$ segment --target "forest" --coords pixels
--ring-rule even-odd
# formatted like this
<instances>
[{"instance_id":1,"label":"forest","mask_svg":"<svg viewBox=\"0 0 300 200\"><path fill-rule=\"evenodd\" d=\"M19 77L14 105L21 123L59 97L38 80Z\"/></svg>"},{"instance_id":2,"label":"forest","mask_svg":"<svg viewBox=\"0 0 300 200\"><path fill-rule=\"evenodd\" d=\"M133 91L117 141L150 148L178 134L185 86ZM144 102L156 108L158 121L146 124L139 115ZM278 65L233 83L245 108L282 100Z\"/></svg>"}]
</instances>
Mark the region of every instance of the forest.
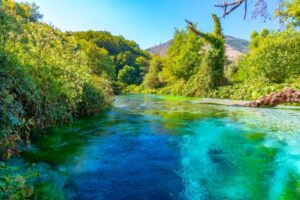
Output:
<instances>
[{"instance_id":1,"label":"forest","mask_svg":"<svg viewBox=\"0 0 300 200\"><path fill-rule=\"evenodd\" d=\"M255 31L251 34L251 38L248 52L233 62L228 61L225 55L224 42L224 36L222 33L222 26L217 16L213 15L214 29L213 33L200 33L197 28L190 21L186 29L175 31L174 38L166 55L162 57L154 55L151 60L149 66L149 70L143 82L140 86L130 86L127 91L135 93L147 93L199 97L206 97L253 100L270 93L279 91L286 87L290 87L296 89L300 89L299 81L300 69L300 61L299 57L300 53L299 12L299 1L295 0L289 3L283 2L284 10L283 12L276 11L273 16L280 19L285 27L283 30L277 31L264 29L259 33Z\"/></svg>"},{"instance_id":2,"label":"forest","mask_svg":"<svg viewBox=\"0 0 300 200\"><path fill-rule=\"evenodd\" d=\"M44 137L51 128L73 123L77 120L102 114L111 108L115 95L126 94L146 94L167 95L189 97L199 97L244 100L255 100L270 93L280 91L287 87L300 90L300 0L283 1L280 5L281 9L275 11L274 18L279 19L284 27L280 30L269 30L265 29L260 32L253 32L247 52L234 61L229 61L225 54L225 41L219 16L212 14L213 31L208 33L201 32L201 25L186 20L186 28L175 30L172 42L165 56L152 54L140 48L138 44L121 36L115 36L106 31L95 31L65 32L42 21L43 16L36 4L22 3L11 0L1 0L0 5L0 157L0 199L26 199L33 195L35 189L26 182L31 177L17 173L10 173L14 170L6 164L7 160L21 155L22 147L31 144L38 138Z\"/></svg>"}]
</instances>

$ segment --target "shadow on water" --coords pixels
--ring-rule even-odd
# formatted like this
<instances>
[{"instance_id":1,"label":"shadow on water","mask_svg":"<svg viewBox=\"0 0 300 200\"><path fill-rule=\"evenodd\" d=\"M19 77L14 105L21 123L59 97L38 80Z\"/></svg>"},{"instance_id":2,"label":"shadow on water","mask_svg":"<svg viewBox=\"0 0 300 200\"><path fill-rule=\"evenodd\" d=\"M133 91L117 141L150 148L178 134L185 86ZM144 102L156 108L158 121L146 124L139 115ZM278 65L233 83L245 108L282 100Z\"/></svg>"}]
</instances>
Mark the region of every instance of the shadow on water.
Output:
<instances>
[{"instance_id":1,"label":"shadow on water","mask_svg":"<svg viewBox=\"0 0 300 200\"><path fill-rule=\"evenodd\" d=\"M75 122L72 126L67 126L54 129L46 136L37 140L31 147L23 151L24 161L20 160L15 161L23 164L28 169L40 171L41 176L31 182L35 185L36 199L189 199L193 200L202 199L250 199L300 199L300 149L300 115L299 111L265 109L253 109L234 107L210 105L201 105L194 103L192 99L186 98L163 97L150 95L117 96L113 108L103 116L90 119L86 119Z\"/></svg>"}]
</instances>

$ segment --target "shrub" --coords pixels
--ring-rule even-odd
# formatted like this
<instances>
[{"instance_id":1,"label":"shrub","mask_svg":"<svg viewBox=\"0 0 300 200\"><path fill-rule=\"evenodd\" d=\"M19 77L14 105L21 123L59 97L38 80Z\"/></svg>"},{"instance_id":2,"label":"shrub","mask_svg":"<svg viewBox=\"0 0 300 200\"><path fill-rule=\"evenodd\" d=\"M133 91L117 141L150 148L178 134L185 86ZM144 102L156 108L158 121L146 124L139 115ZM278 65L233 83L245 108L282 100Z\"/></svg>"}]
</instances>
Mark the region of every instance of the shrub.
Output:
<instances>
[{"instance_id":1,"label":"shrub","mask_svg":"<svg viewBox=\"0 0 300 200\"><path fill-rule=\"evenodd\" d=\"M137 83L137 79L135 78L137 78L136 74L137 72L134 67L128 66L128 65L124 67L124 68L119 71L118 80L126 85L135 84Z\"/></svg>"},{"instance_id":2,"label":"shrub","mask_svg":"<svg viewBox=\"0 0 300 200\"><path fill-rule=\"evenodd\" d=\"M79 115L84 116L91 116L100 114L103 109L104 107L105 109L105 97L102 90L98 89L90 83L85 83L83 88L82 101L79 105Z\"/></svg>"},{"instance_id":3,"label":"shrub","mask_svg":"<svg viewBox=\"0 0 300 200\"><path fill-rule=\"evenodd\" d=\"M289 77L296 76L300 74L300 61L299 57L300 53L300 33L294 30L290 30L282 32L274 32L270 33L265 37L261 37L257 47L252 48L247 58L247 65L249 69L249 74L254 78L260 77L274 83L282 83L286 81Z\"/></svg>"},{"instance_id":4,"label":"shrub","mask_svg":"<svg viewBox=\"0 0 300 200\"><path fill-rule=\"evenodd\" d=\"M33 188L28 185L27 182L28 179L35 176L38 176L38 174L22 174L17 168L5 165L5 164L0 162L0 199L17 199L15 200L22 199L27 199L32 196L33 192Z\"/></svg>"}]
</instances>

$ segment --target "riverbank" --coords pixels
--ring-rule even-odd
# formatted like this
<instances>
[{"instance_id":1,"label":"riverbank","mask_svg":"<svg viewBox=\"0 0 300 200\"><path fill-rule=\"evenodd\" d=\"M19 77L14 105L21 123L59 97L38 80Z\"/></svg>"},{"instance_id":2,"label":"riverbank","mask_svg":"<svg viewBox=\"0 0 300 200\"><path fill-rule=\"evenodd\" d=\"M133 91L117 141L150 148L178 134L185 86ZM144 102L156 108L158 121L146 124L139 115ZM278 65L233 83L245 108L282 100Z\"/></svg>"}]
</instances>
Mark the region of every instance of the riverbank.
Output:
<instances>
[{"instance_id":1,"label":"riverbank","mask_svg":"<svg viewBox=\"0 0 300 200\"><path fill-rule=\"evenodd\" d=\"M254 101L248 100L239 100L231 99L211 98L207 98L191 97L179 96L165 95L145 94L129 94L132 95L151 95L156 96L163 100L178 101L189 101L196 104L218 105L223 106L233 106L246 107L250 107L251 102L255 102ZM300 104L285 103L283 104L278 105L274 106L270 106L273 108L278 109L300 109Z\"/></svg>"}]
</instances>

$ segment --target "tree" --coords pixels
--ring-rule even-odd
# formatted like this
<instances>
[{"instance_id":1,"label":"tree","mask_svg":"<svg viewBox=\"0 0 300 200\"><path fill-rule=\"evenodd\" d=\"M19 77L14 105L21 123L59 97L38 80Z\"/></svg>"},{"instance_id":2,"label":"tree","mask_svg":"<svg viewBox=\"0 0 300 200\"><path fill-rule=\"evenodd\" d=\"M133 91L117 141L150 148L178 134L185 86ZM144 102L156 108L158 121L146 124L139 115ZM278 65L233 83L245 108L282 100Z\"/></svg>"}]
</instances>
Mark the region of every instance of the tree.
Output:
<instances>
[{"instance_id":1,"label":"tree","mask_svg":"<svg viewBox=\"0 0 300 200\"><path fill-rule=\"evenodd\" d=\"M138 68L139 73L139 77L144 77L146 74L148 70L148 67L149 63L148 59L143 56L138 56L135 60L135 65L137 70ZM141 79L142 81L142 78Z\"/></svg>"},{"instance_id":2,"label":"tree","mask_svg":"<svg viewBox=\"0 0 300 200\"><path fill-rule=\"evenodd\" d=\"M218 18L214 13L212 16L214 23L214 28L213 33L203 33L197 30L197 29L193 23L187 20L186 21L191 31L195 33L198 37L203 38L210 46L209 50L205 53L204 63L202 62L201 66L204 67L208 67L212 69L210 70L204 70L212 73L208 74L208 75L212 77L206 80L209 80L213 82L207 85L209 85L213 88L215 88L221 85L224 79L224 75L225 55L225 46L224 35L222 34L222 30L220 22Z\"/></svg>"},{"instance_id":3,"label":"tree","mask_svg":"<svg viewBox=\"0 0 300 200\"><path fill-rule=\"evenodd\" d=\"M144 82L144 86L147 88L151 89L155 89L161 86L162 83L161 82L159 78L159 74L161 71L163 67L163 63L162 58L161 58L158 56L154 56L151 60L149 68L149 72L148 73L145 77Z\"/></svg>"},{"instance_id":4,"label":"tree","mask_svg":"<svg viewBox=\"0 0 300 200\"><path fill-rule=\"evenodd\" d=\"M92 43L102 50L106 50L108 55L103 57L106 58L101 61L101 67L107 67L106 70L110 72L115 71L115 77L117 78L120 70L124 68L126 65L134 67L136 71L136 84L140 84L142 81L146 71L148 67L149 54L145 51L141 49L134 41L127 40L120 36L113 36L108 32L94 31L89 31L85 32L81 32L69 33L80 40ZM110 70L108 64L110 60L113 62L111 66L113 69ZM108 57L107 56L111 59L105 59Z\"/></svg>"},{"instance_id":5,"label":"tree","mask_svg":"<svg viewBox=\"0 0 300 200\"><path fill-rule=\"evenodd\" d=\"M250 76L255 79L260 78L265 79L271 82L276 83L282 83L291 78L300 74L300 61L299 57L300 53L300 33L294 30L290 30L282 32L270 32L264 31L260 34L255 34L250 44L251 49L249 54L246 58L247 70Z\"/></svg>"},{"instance_id":6,"label":"tree","mask_svg":"<svg viewBox=\"0 0 300 200\"><path fill-rule=\"evenodd\" d=\"M9 41L15 41L16 43L16 38L18 34L22 32L22 24L29 22L36 22L42 18L42 16L39 12L39 8L36 4L20 3L16 3L12 0L1 0L0 3L0 62L4 62L3 59L7 57L7 53L4 56L4 52L10 52L13 45L9 46Z\"/></svg>"},{"instance_id":7,"label":"tree","mask_svg":"<svg viewBox=\"0 0 300 200\"><path fill-rule=\"evenodd\" d=\"M126 65L124 68L119 71L118 78L119 81L127 85L136 84L136 73L137 73L134 67L133 67Z\"/></svg>"},{"instance_id":8,"label":"tree","mask_svg":"<svg viewBox=\"0 0 300 200\"><path fill-rule=\"evenodd\" d=\"M104 76L110 80L115 80L116 78L116 67L107 50L103 48L98 47L96 44L89 41L84 40L80 40L79 43L80 49L84 51L88 58L88 64L89 68L91 68L93 73L99 76Z\"/></svg>"},{"instance_id":9,"label":"tree","mask_svg":"<svg viewBox=\"0 0 300 200\"><path fill-rule=\"evenodd\" d=\"M203 47L203 41L198 37L193 32L188 29L187 31L183 30L176 30L173 40L167 54L168 65L166 66L171 73L177 78L187 80L191 77L190 76L196 73L202 59L199 53L201 48Z\"/></svg>"},{"instance_id":10,"label":"tree","mask_svg":"<svg viewBox=\"0 0 300 200\"><path fill-rule=\"evenodd\" d=\"M2 64L6 62L5 60L7 56L5 52L9 51L8 50L7 48L8 42L12 37L12 33L14 33L14 37L18 29L20 29L20 24L14 15L15 15L14 9L13 9L15 5L13 1L9 1L5 0L0 2L0 64Z\"/></svg>"}]
</instances>

